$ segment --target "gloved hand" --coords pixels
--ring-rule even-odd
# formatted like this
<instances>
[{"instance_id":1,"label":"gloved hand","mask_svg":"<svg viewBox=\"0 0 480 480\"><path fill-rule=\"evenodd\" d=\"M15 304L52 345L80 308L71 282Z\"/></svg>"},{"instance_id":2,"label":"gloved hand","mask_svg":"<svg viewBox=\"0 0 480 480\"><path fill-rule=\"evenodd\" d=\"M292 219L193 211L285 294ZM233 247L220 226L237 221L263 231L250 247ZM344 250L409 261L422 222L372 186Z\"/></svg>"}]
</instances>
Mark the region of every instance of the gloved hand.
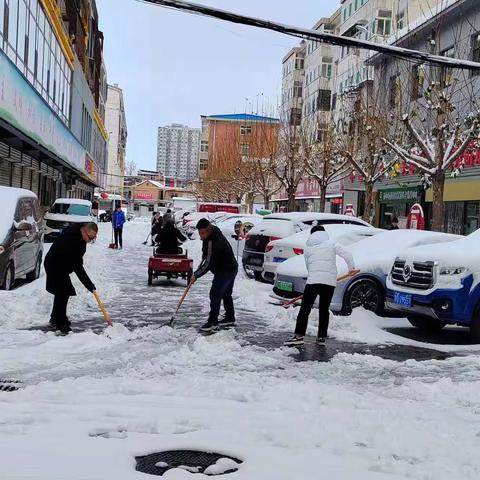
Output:
<instances>
[{"instance_id":1,"label":"gloved hand","mask_svg":"<svg viewBox=\"0 0 480 480\"><path fill-rule=\"evenodd\" d=\"M88 291L92 293L94 293L92 292L96 290L96 289L95 285L93 283L87 287Z\"/></svg>"}]
</instances>

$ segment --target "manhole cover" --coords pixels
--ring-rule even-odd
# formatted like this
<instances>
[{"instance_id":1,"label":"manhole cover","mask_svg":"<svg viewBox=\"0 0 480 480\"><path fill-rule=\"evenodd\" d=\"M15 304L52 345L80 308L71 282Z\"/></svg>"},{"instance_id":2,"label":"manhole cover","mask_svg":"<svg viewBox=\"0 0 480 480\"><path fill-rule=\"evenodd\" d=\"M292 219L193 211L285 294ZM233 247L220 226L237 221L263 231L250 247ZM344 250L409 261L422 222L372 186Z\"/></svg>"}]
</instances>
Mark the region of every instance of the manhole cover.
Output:
<instances>
[{"instance_id":1,"label":"manhole cover","mask_svg":"<svg viewBox=\"0 0 480 480\"><path fill-rule=\"evenodd\" d=\"M0 379L0 391L3 391L10 392L18 390L24 387L24 386L21 382L17 380L5 379Z\"/></svg>"},{"instance_id":2,"label":"manhole cover","mask_svg":"<svg viewBox=\"0 0 480 480\"><path fill-rule=\"evenodd\" d=\"M227 455L211 452L183 450L174 450L150 454L145 456L135 457L137 463L136 470L140 472L152 475L162 476L168 470L177 468L182 469L191 473L202 473L210 476L226 474L236 472L242 461Z\"/></svg>"}]
</instances>

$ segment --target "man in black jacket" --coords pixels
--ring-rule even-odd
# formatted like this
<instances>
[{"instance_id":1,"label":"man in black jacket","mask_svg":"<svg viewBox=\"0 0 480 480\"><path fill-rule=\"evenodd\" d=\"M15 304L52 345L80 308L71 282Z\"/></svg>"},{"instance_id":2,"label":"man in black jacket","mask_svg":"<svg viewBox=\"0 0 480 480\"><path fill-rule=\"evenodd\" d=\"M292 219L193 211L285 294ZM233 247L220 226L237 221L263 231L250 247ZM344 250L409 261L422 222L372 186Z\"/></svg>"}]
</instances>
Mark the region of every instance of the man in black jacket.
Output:
<instances>
[{"instance_id":1,"label":"man in black jacket","mask_svg":"<svg viewBox=\"0 0 480 480\"><path fill-rule=\"evenodd\" d=\"M232 293L235 280L238 270L238 264L231 247L229 243L222 233L216 226L212 226L207 219L200 219L196 227L198 229L200 237L203 242L202 249L202 261L199 267L194 273L193 282L204 275L209 271L214 275L210 292L210 312L207 323L201 327L201 331L208 332L217 331L220 327L235 326L235 314ZM222 299L224 304L225 314L225 319L219 322L218 319Z\"/></svg>"},{"instance_id":2,"label":"man in black jacket","mask_svg":"<svg viewBox=\"0 0 480 480\"><path fill-rule=\"evenodd\" d=\"M75 296L76 292L69 275L74 272L85 287L91 292L95 291L95 286L88 276L83 266L83 257L86 251L86 244L95 240L99 227L94 223L74 225L66 228L54 242L46 256L44 264L46 273L46 288L48 292L54 295L54 302L50 322L50 327L55 330L59 330L66 335L71 330L70 323L66 314L68 301L70 296Z\"/></svg>"}]
</instances>

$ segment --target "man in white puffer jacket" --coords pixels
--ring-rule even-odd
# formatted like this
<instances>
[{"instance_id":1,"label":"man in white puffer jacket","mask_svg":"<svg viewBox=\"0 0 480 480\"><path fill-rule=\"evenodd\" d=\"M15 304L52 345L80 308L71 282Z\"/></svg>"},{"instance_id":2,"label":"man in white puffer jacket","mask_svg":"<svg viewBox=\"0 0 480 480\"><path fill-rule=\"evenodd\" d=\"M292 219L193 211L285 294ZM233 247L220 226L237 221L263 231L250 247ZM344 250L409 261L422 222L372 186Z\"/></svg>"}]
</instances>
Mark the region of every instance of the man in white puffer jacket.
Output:
<instances>
[{"instance_id":1,"label":"man in white puffer jacket","mask_svg":"<svg viewBox=\"0 0 480 480\"><path fill-rule=\"evenodd\" d=\"M309 316L317 296L320 296L319 305L319 320L317 344L324 345L328 330L329 320L329 308L337 283L337 277L336 254L344 259L351 274L355 269L354 261L350 252L339 245L331 241L323 226L314 226L311 231L311 235L307 242L304 255L308 273L307 281L302 300L300 311L297 318L295 333L292 339L284 342L284 346L298 346L304 344L304 337L307 329Z\"/></svg>"}]
</instances>

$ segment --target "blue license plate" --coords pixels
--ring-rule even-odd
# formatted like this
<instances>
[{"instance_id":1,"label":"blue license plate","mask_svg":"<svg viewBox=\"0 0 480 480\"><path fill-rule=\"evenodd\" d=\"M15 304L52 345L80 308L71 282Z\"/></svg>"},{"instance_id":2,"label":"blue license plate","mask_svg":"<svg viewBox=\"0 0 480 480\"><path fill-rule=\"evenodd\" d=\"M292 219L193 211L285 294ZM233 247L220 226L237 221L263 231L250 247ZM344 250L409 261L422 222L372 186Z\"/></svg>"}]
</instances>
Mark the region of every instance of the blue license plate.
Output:
<instances>
[{"instance_id":1,"label":"blue license plate","mask_svg":"<svg viewBox=\"0 0 480 480\"><path fill-rule=\"evenodd\" d=\"M410 308L412 305L412 297L410 294L406 294L397 292L394 292L394 302L395 304Z\"/></svg>"},{"instance_id":2,"label":"blue license plate","mask_svg":"<svg viewBox=\"0 0 480 480\"><path fill-rule=\"evenodd\" d=\"M287 259L279 257L274 257L274 260L273 258L274 263L281 263L285 261Z\"/></svg>"}]
</instances>

